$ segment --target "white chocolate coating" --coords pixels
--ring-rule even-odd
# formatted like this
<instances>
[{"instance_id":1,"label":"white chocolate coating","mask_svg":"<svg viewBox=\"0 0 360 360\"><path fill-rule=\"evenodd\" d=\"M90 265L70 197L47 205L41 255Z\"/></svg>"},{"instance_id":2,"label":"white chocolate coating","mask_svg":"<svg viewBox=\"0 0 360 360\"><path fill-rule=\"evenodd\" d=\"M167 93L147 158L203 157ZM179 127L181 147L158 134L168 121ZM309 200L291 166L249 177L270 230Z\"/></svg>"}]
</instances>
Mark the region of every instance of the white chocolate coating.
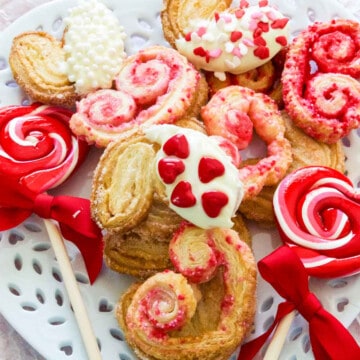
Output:
<instances>
[{"instance_id":1,"label":"white chocolate coating","mask_svg":"<svg viewBox=\"0 0 360 360\"><path fill-rule=\"evenodd\" d=\"M64 70L67 74L70 81L75 83L76 90L78 94L83 95L100 88L110 88L115 75L119 72L122 61L126 56L124 49L124 42L126 35L122 27L115 16L110 9L100 2L96 0L81 1L79 5L74 7L69 10L69 15L64 20L66 26L66 30L64 34L64 49L66 53L66 59Z\"/></svg>"}]
</instances>

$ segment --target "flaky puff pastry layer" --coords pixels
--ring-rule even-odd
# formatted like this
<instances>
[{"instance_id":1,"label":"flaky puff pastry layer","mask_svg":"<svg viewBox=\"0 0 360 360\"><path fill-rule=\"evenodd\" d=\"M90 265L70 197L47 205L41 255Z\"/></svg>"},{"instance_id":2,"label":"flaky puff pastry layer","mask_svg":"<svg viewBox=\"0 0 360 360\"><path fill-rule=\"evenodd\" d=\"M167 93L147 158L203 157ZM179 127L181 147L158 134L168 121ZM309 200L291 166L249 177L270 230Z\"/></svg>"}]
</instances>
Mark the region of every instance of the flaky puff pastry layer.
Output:
<instances>
[{"instance_id":1,"label":"flaky puff pastry layer","mask_svg":"<svg viewBox=\"0 0 360 360\"><path fill-rule=\"evenodd\" d=\"M90 196L92 216L97 223L102 229L122 231L123 232L131 229L141 222L147 215L153 201L154 185L153 187L155 153L156 155L155 145L151 143L141 134L134 134L132 137L111 143L105 150L100 159L93 176L92 191Z\"/></svg>"},{"instance_id":2,"label":"flaky puff pastry layer","mask_svg":"<svg viewBox=\"0 0 360 360\"><path fill-rule=\"evenodd\" d=\"M182 360L199 359L206 360L227 359L239 345L252 327L255 310L256 272L256 263L250 248L241 240L235 231L227 229L218 229L204 230L191 225L183 227L173 238L170 245L173 263L178 272L166 271L155 275L142 283L133 284L122 297L116 309L116 316L128 342L140 359ZM201 278L200 272L206 274L205 278Z\"/></svg>"},{"instance_id":3,"label":"flaky puff pastry layer","mask_svg":"<svg viewBox=\"0 0 360 360\"><path fill-rule=\"evenodd\" d=\"M65 54L61 42L51 35L41 31L29 31L16 36L13 41L9 56L9 62L14 78L17 83L32 100L47 104L69 107L74 107L77 97L73 84L69 82L66 74L61 71L61 63L65 61Z\"/></svg>"},{"instance_id":4,"label":"flaky puff pastry layer","mask_svg":"<svg viewBox=\"0 0 360 360\"><path fill-rule=\"evenodd\" d=\"M209 0L205 2L198 0L188 0L184 1L178 0L164 0L163 4L163 8L161 12L161 17L163 32L165 38L173 48L176 48L175 44L175 40L185 36L185 31L192 19L196 18L207 19L211 18L215 12L221 12L230 7L232 0Z\"/></svg>"},{"instance_id":5,"label":"flaky puff pastry layer","mask_svg":"<svg viewBox=\"0 0 360 360\"><path fill-rule=\"evenodd\" d=\"M285 128L285 136L291 144L292 154L293 160L287 172L288 174L301 167L313 165L325 166L333 168L341 172L345 172L345 158L341 142L330 144L322 143L307 135L299 128L298 128L284 110L282 116L284 120ZM256 221L266 226L271 226L275 225L275 220L272 203L274 193L277 185L272 186L265 186L258 196L253 198L244 200L241 204L239 210L246 218Z\"/></svg>"}]
</instances>

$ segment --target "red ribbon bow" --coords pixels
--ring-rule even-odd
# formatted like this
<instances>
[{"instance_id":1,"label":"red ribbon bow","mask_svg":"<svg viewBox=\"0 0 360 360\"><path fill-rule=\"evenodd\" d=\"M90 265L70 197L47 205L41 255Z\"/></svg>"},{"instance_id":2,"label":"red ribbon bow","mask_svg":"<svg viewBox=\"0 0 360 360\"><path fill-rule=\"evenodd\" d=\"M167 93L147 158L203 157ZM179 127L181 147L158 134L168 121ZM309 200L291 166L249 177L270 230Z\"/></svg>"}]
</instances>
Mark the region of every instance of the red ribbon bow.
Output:
<instances>
[{"instance_id":1,"label":"red ribbon bow","mask_svg":"<svg viewBox=\"0 0 360 360\"><path fill-rule=\"evenodd\" d=\"M71 241L77 246L83 257L91 284L95 281L102 267L102 256L103 244L101 231L96 224L91 218L90 207L90 200L81 198L69 196L52 196L45 193L39 194L30 191L15 179L8 177L0 176L0 183L1 192L0 197L0 230L7 230L20 224L33 213L43 218L52 219L58 222L60 227L61 232L64 238Z\"/></svg>"},{"instance_id":2,"label":"red ribbon bow","mask_svg":"<svg viewBox=\"0 0 360 360\"><path fill-rule=\"evenodd\" d=\"M313 352L316 359L323 360L340 360L344 359L351 360L355 360L360 359L360 349L355 340L347 330L337 319L324 309L320 302L314 294L309 291L308 282L308 275L301 261L291 249L287 246L282 246L261 260L258 264L259 271L264 279L269 282L280 295L287 300L279 305L275 320L273 324L268 331L256 339L242 346L238 360L247 360L253 359L265 342L281 319L286 315L296 309L309 323L309 334Z\"/></svg>"}]
</instances>

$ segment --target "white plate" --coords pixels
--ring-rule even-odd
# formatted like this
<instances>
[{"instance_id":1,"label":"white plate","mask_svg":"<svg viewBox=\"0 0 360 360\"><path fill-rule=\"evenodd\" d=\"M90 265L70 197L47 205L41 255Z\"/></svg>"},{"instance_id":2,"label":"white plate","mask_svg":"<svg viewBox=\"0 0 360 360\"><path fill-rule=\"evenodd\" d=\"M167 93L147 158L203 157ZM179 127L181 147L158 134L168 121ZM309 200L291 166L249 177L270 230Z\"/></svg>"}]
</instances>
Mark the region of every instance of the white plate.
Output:
<instances>
[{"instance_id":1,"label":"white plate","mask_svg":"<svg viewBox=\"0 0 360 360\"><path fill-rule=\"evenodd\" d=\"M86 354L66 293L59 269L41 220L33 215L19 227L0 234L0 311L17 331L41 354L47 359L72 360L86 360ZM106 360L128 360L136 358L127 345L115 319L113 311L117 300L133 279L113 272L104 266L100 276L93 286L89 285L81 256L74 246L67 243L72 262L88 312L101 348L102 357ZM23 31L34 29L42 29L60 38L64 27L62 20L67 14L67 9L75 4L70 0L57 0L34 9L16 21L0 34L0 106L25 103L29 101L15 84L8 66L7 60L12 38ZM134 53L140 48L155 44L164 44L159 16L162 0L148 0L145 5L144 0L108 0L104 1L118 16L128 35L125 48L129 54ZM316 279L311 279L311 287L328 309L348 327L360 312L360 292L355 290L360 287L360 276L353 276L347 278L328 281ZM335 0L312 1L274 0L272 3L277 5L282 12L292 18L292 34L296 35L299 31L315 20L323 21L336 17L350 18L354 16ZM269 285L259 278L259 282L255 328L249 339L256 337L264 331L271 323L278 304L281 300ZM313 359L309 343L307 325L301 317L297 316L290 331L281 355L281 359ZM84 165L69 181L57 190L61 193L87 197L89 195L92 172L100 154L99 150L93 149ZM255 255L258 260L281 244L275 231L265 231L251 226ZM345 148L347 156L347 168L349 176L355 184L360 184L360 143L359 134L355 130L349 138L350 145Z\"/></svg>"}]
</instances>

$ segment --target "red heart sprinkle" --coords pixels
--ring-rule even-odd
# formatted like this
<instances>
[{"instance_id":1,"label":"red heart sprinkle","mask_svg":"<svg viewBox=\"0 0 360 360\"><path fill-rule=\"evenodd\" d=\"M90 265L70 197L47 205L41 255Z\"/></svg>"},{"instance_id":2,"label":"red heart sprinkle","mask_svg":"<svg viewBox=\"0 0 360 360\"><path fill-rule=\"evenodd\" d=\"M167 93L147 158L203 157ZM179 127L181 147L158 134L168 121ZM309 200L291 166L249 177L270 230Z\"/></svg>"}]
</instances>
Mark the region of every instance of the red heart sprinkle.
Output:
<instances>
[{"instance_id":1,"label":"red heart sprinkle","mask_svg":"<svg viewBox=\"0 0 360 360\"><path fill-rule=\"evenodd\" d=\"M286 46L287 44L287 38L284 36L279 36L275 38L275 41L282 46Z\"/></svg>"},{"instance_id":2,"label":"red heart sprinkle","mask_svg":"<svg viewBox=\"0 0 360 360\"><path fill-rule=\"evenodd\" d=\"M228 197L225 193L218 191L209 191L202 194L202 205L205 212L209 217L213 218L217 217L220 213L223 207L227 204L229 200Z\"/></svg>"},{"instance_id":3,"label":"red heart sprinkle","mask_svg":"<svg viewBox=\"0 0 360 360\"><path fill-rule=\"evenodd\" d=\"M190 152L189 150L189 146L188 142L186 138L183 134L177 134L168 139L163 146L163 149L165 153L169 156L173 155L178 157L182 159L184 159L188 157Z\"/></svg>"},{"instance_id":4,"label":"red heart sprinkle","mask_svg":"<svg viewBox=\"0 0 360 360\"><path fill-rule=\"evenodd\" d=\"M183 208L193 207L196 203L196 199L193 193L192 192L192 188L190 183L185 181L180 181L175 187L171 195L171 201L175 206Z\"/></svg>"},{"instance_id":5,"label":"red heart sprinkle","mask_svg":"<svg viewBox=\"0 0 360 360\"><path fill-rule=\"evenodd\" d=\"M158 169L160 177L161 177L165 184L170 184L174 182L177 176L183 172L184 172L185 168L184 164L181 160L169 158L164 158L159 161L158 165Z\"/></svg>"},{"instance_id":6,"label":"red heart sprinkle","mask_svg":"<svg viewBox=\"0 0 360 360\"><path fill-rule=\"evenodd\" d=\"M215 178L224 174L225 170L225 168L223 164L218 160L213 158L206 157L202 157L199 162L198 170L198 174L199 178L202 183L207 183L211 181Z\"/></svg>"},{"instance_id":7,"label":"red heart sprinkle","mask_svg":"<svg viewBox=\"0 0 360 360\"><path fill-rule=\"evenodd\" d=\"M270 55L270 51L268 47L264 46L258 46L254 51L254 55L263 60L264 59L268 58Z\"/></svg>"},{"instance_id":8,"label":"red heart sprinkle","mask_svg":"<svg viewBox=\"0 0 360 360\"><path fill-rule=\"evenodd\" d=\"M242 36L243 35L241 31L233 31L232 33L231 31L230 38L231 42L235 42L239 40Z\"/></svg>"}]
</instances>

